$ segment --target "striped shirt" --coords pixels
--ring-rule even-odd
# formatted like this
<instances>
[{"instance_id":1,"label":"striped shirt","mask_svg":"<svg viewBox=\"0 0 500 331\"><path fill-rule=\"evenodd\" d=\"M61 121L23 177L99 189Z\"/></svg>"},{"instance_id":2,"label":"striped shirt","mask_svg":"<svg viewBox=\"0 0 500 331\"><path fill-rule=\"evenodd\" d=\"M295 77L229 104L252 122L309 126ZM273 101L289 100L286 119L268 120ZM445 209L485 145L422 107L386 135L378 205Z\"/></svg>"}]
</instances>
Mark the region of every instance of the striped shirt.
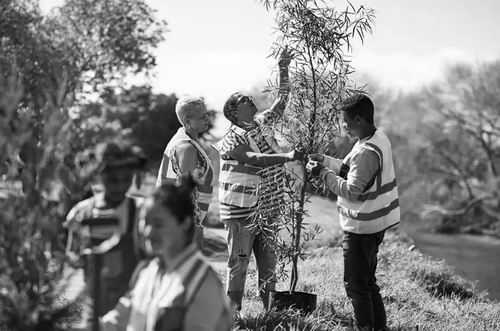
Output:
<instances>
[{"instance_id":1,"label":"striped shirt","mask_svg":"<svg viewBox=\"0 0 500 331\"><path fill-rule=\"evenodd\" d=\"M99 193L94 196L78 203L69 211L66 217L66 222L62 225L71 231L76 232L79 236L84 238L91 237L98 239L107 239L117 232L123 234L127 232L130 220L128 219L129 213L129 203L141 204L141 199L125 198L120 205L114 208L100 208L101 202L104 198L104 193ZM110 219L109 223L98 224L100 226L85 226L81 224L83 220L90 218ZM135 215L136 219L131 221L138 222L138 211Z\"/></svg>"},{"instance_id":2,"label":"striped shirt","mask_svg":"<svg viewBox=\"0 0 500 331\"><path fill-rule=\"evenodd\" d=\"M257 207L260 214L269 217L276 213L283 204L284 198L283 190L284 174L284 168L282 164L263 168L257 173L261 176L261 181L256 192L258 199L256 206L250 208L240 207L223 203L220 203L220 216L222 220L241 218L249 218ZM268 132L266 125L269 125L274 119L274 114L270 109L256 115L254 119L257 126L247 132L243 135L236 133L235 130L230 130L221 143L219 152L222 159L229 160L234 160L230 154L234 149L241 145L246 145L250 146L250 140L253 140L261 153L268 154L275 154L279 150L276 142L273 137L272 132Z\"/></svg>"},{"instance_id":3,"label":"striped shirt","mask_svg":"<svg viewBox=\"0 0 500 331\"><path fill-rule=\"evenodd\" d=\"M143 203L143 199L127 197L116 208L103 208L104 193L100 192L90 198L83 200L78 203L68 212L63 227L67 228L69 233L73 233L73 241L70 249L78 253L81 249L88 248L93 245L98 245L114 236L122 236L131 230L135 246L134 250L138 251L142 249L141 242L138 231L139 215L139 211ZM121 269L115 265L119 262L118 252L107 252L103 258L103 265L108 266L114 266L109 270L119 273ZM95 223L87 225L83 224L83 220L95 219ZM131 207L134 207L132 216Z\"/></svg>"}]
</instances>

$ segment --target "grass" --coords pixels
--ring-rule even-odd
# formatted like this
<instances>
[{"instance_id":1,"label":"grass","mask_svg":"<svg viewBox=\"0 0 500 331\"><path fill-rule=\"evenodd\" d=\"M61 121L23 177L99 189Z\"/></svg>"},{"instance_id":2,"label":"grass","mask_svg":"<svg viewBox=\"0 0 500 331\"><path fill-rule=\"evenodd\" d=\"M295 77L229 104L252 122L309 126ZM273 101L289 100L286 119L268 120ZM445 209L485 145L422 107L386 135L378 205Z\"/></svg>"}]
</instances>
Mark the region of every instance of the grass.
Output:
<instances>
[{"instance_id":1,"label":"grass","mask_svg":"<svg viewBox=\"0 0 500 331\"><path fill-rule=\"evenodd\" d=\"M411 239L397 231L389 231L380 249L377 276L387 311L389 330L500 330L500 304L487 299L485 293L479 293L474 289L474 285L456 274L444 262L434 260L413 249ZM325 229L309 246L307 258L299 264L300 279L297 290L317 294L318 307L312 315L302 316L298 311L273 311L265 313L257 291L255 265L252 261L248 271L246 290L240 319L235 321L234 330L352 330L352 307L345 294L343 283L343 262L340 231L335 213L335 203L313 197L310 222L318 224ZM277 290L288 290L288 280L278 282ZM220 277L225 282L225 270L219 270Z\"/></svg>"},{"instance_id":2,"label":"grass","mask_svg":"<svg viewBox=\"0 0 500 331\"><path fill-rule=\"evenodd\" d=\"M413 249L411 239L396 231L389 231L380 249L377 276L387 313L389 330L500 330L500 304L487 299L485 293L478 293L472 284L457 274L443 262L434 260ZM234 330L352 330L351 305L346 296L343 284L343 260L341 246L341 234L335 202L313 196L312 203L306 205L310 215L306 222L319 225L323 230L308 246L308 256L299 265L300 278L297 290L318 294L318 305L316 311L310 315L304 316L294 310L264 312L263 307L258 295L255 265L252 259L248 272L241 319L235 321ZM208 234L210 243L208 248L220 254L228 254L223 252L225 243L216 243L226 238ZM288 279L279 281L277 290L288 290ZM226 278L224 266L217 269L222 281Z\"/></svg>"},{"instance_id":3,"label":"grass","mask_svg":"<svg viewBox=\"0 0 500 331\"><path fill-rule=\"evenodd\" d=\"M379 257L378 279L388 315L388 325L390 330L500 330L500 305L487 299L484 293L477 293L471 283L456 275L444 263L434 261L415 250L410 251L410 244L401 239L397 233L390 232L382 245ZM308 316L303 316L296 311L272 312L265 314L257 294L255 269L250 267L247 283L248 287L243 303L242 318L235 323L235 330L352 330L351 305L345 294L342 278L342 253L340 247L310 248L309 255L300 265L300 274L299 289L318 294L318 307L314 313ZM281 281L278 285L278 290L285 290L288 286L287 282Z\"/></svg>"}]
</instances>

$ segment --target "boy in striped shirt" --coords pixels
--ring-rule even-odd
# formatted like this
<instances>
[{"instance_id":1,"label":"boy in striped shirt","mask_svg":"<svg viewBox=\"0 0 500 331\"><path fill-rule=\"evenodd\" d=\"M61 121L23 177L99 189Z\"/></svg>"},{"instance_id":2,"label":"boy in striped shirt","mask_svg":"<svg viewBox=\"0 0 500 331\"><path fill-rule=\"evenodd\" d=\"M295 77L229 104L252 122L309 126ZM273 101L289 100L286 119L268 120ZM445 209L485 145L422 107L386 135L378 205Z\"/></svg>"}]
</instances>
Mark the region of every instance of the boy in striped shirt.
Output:
<instances>
[{"instance_id":1,"label":"boy in striped shirt","mask_svg":"<svg viewBox=\"0 0 500 331\"><path fill-rule=\"evenodd\" d=\"M220 218L228 231L228 248L229 254L227 284L227 294L235 311L240 311L249 259L253 250L257 264L260 293L264 306L268 306L269 291L274 289L277 258L273 248L266 244L262 234L252 233L247 227L251 221L251 216L256 208L266 209L265 217L269 217L269 212L269 203L277 205L283 195L282 184L284 177L283 163L291 161L301 160L304 154L296 150L281 154L274 138L264 133L263 126L269 124L283 113L289 92L288 79L288 67L291 58L286 49L281 53L279 61L280 79L280 91L279 96L270 109L257 114L257 109L251 97L238 92L231 95L224 105L223 113L232 124L227 134L214 146L219 152L221 159L220 165L219 186ZM255 195L257 187L260 196Z\"/></svg>"}]
</instances>

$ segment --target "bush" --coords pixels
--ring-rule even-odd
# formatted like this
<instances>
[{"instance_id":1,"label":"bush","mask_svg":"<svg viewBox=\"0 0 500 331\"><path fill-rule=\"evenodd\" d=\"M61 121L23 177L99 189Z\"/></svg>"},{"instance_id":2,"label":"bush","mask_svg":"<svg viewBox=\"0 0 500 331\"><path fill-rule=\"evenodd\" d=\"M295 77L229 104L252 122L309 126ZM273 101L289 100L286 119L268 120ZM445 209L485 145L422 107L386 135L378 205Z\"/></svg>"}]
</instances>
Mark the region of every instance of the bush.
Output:
<instances>
[{"instance_id":1,"label":"bush","mask_svg":"<svg viewBox=\"0 0 500 331\"><path fill-rule=\"evenodd\" d=\"M24 197L9 197L0 201L0 240L1 244L0 249L0 269L2 273L0 277L0 327L1 331L36 330L65 330L68 325L79 317L79 306L77 302L66 302L55 289L57 283L62 277L64 262L64 253L59 234L60 224L56 216L56 212L52 206L43 206L29 207Z\"/></svg>"}]
</instances>

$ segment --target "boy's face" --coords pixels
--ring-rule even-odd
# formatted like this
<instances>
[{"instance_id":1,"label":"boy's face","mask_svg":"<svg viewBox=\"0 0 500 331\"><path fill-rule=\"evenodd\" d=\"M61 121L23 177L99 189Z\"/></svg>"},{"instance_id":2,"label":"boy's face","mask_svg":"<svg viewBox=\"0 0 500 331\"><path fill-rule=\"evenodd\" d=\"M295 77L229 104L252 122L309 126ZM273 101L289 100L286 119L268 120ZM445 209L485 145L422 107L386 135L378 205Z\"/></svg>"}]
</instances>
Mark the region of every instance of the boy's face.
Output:
<instances>
[{"instance_id":1,"label":"boy's face","mask_svg":"<svg viewBox=\"0 0 500 331\"><path fill-rule=\"evenodd\" d=\"M254 122L254 118L258 110L252 98L243 96L239 99L243 100L238 102L237 108L235 112L235 116L238 122L246 126L251 126Z\"/></svg>"},{"instance_id":2,"label":"boy's face","mask_svg":"<svg viewBox=\"0 0 500 331\"><path fill-rule=\"evenodd\" d=\"M350 115L343 111L342 113L343 117L343 121L342 124L347 134L353 138L359 138L360 134L359 130L360 128L360 123L359 125L360 120L359 116L355 116L354 118L351 118Z\"/></svg>"},{"instance_id":3,"label":"boy's face","mask_svg":"<svg viewBox=\"0 0 500 331\"><path fill-rule=\"evenodd\" d=\"M117 168L113 169L108 169L104 171L101 175L101 180L103 185L104 191L107 196L117 200L124 198L126 193L130 187L132 183L134 172L132 169L124 168Z\"/></svg>"}]
</instances>

